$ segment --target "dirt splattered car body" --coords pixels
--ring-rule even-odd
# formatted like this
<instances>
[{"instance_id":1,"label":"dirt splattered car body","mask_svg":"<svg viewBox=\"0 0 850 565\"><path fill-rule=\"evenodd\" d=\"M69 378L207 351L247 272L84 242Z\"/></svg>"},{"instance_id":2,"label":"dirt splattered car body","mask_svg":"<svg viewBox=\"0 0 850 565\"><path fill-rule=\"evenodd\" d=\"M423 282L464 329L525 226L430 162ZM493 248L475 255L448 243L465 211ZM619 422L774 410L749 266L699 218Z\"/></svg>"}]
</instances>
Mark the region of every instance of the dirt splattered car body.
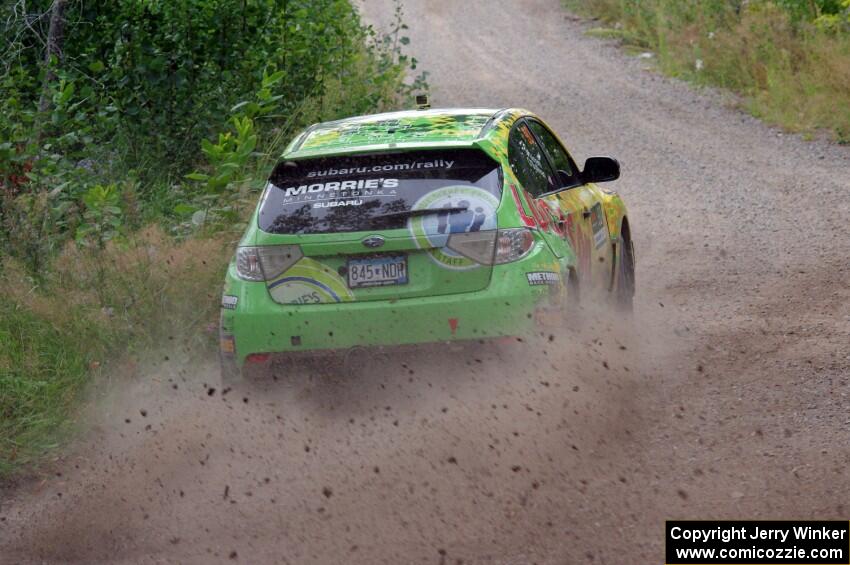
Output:
<instances>
[{"instance_id":1,"label":"dirt splattered car body","mask_svg":"<svg viewBox=\"0 0 850 565\"><path fill-rule=\"evenodd\" d=\"M625 205L614 192L600 189L593 183L617 179L620 166L611 158L591 158L580 171L558 138L540 119L526 110L452 109L407 111L359 117L313 125L292 140L274 171L227 272L221 313L220 348L224 376L238 376L245 363L265 361L269 354L486 338L527 333L565 304L571 293L587 289L614 295L621 304L630 305L633 291L633 255Z\"/></svg>"}]
</instances>

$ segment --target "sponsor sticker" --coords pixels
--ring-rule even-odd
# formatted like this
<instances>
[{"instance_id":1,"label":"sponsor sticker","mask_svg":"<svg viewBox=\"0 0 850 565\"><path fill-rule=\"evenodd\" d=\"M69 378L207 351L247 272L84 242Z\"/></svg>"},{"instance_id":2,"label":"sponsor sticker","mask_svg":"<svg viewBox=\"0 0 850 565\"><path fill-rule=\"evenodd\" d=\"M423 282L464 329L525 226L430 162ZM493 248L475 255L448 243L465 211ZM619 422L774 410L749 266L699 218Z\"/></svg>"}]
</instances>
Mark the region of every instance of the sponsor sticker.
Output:
<instances>
[{"instance_id":1,"label":"sponsor sticker","mask_svg":"<svg viewBox=\"0 0 850 565\"><path fill-rule=\"evenodd\" d=\"M380 178L368 179L316 182L294 186L276 187L283 192L282 205L287 206L310 203L316 208L343 206L353 206L362 205L364 197L379 198L397 197L399 184L399 178Z\"/></svg>"},{"instance_id":2,"label":"sponsor sticker","mask_svg":"<svg viewBox=\"0 0 850 565\"><path fill-rule=\"evenodd\" d=\"M221 302L221 307L225 309L231 310L235 310L238 302L238 297L230 295L223 295Z\"/></svg>"},{"instance_id":3,"label":"sponsor sticker","mask_svg":"<svg viewBox=\"0 0 850 565\"><path fill-rule=\"evenodd\" d=\"M591 210L591 221L594 243L595 248L600 248L605 242L607 238L607 229L605 217L600 203L596 203Z\"/></svg>"},{"instance_id":4,"label":"sponsor sticker","mask_svg":"<svg viewBox=\"0 0 850 565\"><path fill-rule=\"evenodd\" d=\"M561 283L561 278L559 274L555 272L542 271L540 272L530 272L526 273L527 278L529 285L533 286L548 285L557 285Z\"/></svg>"},{"instance_id":5,"label":"sponsor sticker","mask_svg":"<svg viewBox=\"0 0 850 565\"><path fill-rule=\"evenodd\" d=\"M302 258L292 267L277 278L268 283L269 293L276 302L286 304L339 303L354 300L354 296L343 278L334 270L319 262L309 258Z\"/></svg>"},{"instance_id":6,"label":"sponsor sticker","mask_svg":"<svg viewBox=\"0 0 850 565\"><path fill-rule=\"evenodd\" d=\"M427 193L412 206L411 210L435 209L433 210L465 208L461 211L429 214L413 217L408 222L409 230L419 248L425 250L431 260L441 267L452 270L467 270L476 268L481 265L445 247L450 235L454 233L465 233L496 229L496 212L499 202L495 196L485 190L472 186L459 185L444 187Z\"/></svg>"},{"instance_id":7,"label":"sponsor sticker","mask_svg":"<svg viewBox=\"0 0 850 565\"><path fill-rule=\"evenodd\" d=\"M317 202L313 204L313 209L327 208L331 208L349 206L358 206L362 205L364 201L361 199L350 199L348 200L331 201L321 202Z\"/></svg>"}]
</instances>

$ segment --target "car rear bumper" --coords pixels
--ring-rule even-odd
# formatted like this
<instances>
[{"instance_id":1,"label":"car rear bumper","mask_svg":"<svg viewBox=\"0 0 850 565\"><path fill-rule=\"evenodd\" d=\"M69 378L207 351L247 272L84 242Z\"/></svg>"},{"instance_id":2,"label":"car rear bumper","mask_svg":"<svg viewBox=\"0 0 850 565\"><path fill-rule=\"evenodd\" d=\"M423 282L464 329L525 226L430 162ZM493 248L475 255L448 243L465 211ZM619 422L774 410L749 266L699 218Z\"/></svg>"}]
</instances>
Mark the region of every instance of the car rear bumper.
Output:
<instances>
[{"instance_id":1,"label":"car rear bumper","mask_svg":"<svg viewBox=\"0 0 850 565\"><path fill-rule=\"evenodd\" d=\"M222 354L241 366L248 356L256 354L345 349L357 346L385 346L486 338L527 334L539 326L541 310L557 308L565 298L566 290L561 274L557 275L558 282L543 284L530 284L527 272L557 273L558 265L549 259L544 262L546 253L540 253L535 260L494 267L490 285L483 291L430 297L331 304L281 305L270 300L265 284L228 280L230 291L239 293L236 309L222 309L221 324Z\"/></svg>"}]
</instances>

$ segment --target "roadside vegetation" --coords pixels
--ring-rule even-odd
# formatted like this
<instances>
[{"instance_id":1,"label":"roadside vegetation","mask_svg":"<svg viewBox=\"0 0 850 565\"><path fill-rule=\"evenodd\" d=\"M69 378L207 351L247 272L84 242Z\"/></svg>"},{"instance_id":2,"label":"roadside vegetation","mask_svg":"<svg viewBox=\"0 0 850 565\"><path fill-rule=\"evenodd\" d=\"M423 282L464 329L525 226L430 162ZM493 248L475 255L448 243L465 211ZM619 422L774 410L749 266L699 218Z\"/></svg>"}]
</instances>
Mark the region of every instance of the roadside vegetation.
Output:
<instances>
[{"instance_id":1,"label":"roadside vegetation","mask_svg":"<svg viewBox=\"0 0 850 565\"><path fill-rule=\"evenodd\" d=\"M409 84L403 79L417 63L402 52L408 42L399 5L394 27L384 36L363 25L349 0L120 0L105 2L0 0L0 290L0 480L39 461L48 450L60 444L87 382L158 347L168 346L196 352L213 350L222 274L241 228L274 161L296 130L311 122L407 106L413 92L425 89L424 74Z\"/></svg>"},{"instance_id":2,"label":"roadside vegetation","mask_svg":"<svg viewBox=\"0 0 850 565\"><path fill-rule=\"evenodd\" d=\"M794 131L812 134L817 130L828 130L839 143L850 143L850 0L564 0L565 5L578 13L599 18L607 26L591 30L591 34L620 38L626 44L640 51L652 51L663 72L701 84L725 87L743 95L746 108L756 116Z\"/></svg>"}]
</instances>

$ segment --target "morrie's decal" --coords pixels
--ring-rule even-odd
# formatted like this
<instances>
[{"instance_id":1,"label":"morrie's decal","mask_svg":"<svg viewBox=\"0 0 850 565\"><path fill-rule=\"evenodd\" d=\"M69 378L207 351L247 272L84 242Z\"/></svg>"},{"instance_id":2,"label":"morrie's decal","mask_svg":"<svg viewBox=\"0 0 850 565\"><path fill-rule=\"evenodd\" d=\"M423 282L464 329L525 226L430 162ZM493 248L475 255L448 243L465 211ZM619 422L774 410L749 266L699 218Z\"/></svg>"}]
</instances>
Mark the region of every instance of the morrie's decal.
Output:
<instances>
[{"instance_id":1,"label":"morrie's decal","mask_svg":"<svg viewBox=\"0 0 850 565\"><path fill-rule=\"evenodd\" d=\"M277 303L292 304L336 303L352 301L354 297L343 278L334 270L319 262L309 258L303 258L281 275L268 283L269 293Z\"/></svg>"},{"instance_id":2,"label":"morrie's decal","mask_svg":"<svg viewBox=\"0 0 850 565\"><path fill-rule=\"evenodd\" d=\"M238 302L238 297L230 295L222 295L221 306L223 309L235 310Z\"/></svg>"},{"instance_id":3,"label":"morrie's decal","mask_svg":"<svg viewBox=\"0 0 850 565\"><path fill-rule=\"evenodd\" d=\"M319 171L311 171L306 174L307 178L363 174L371 172L375 173L384 172L439 168L447 170L451 169L455 162L451 160L435 159L437 160L414 161L399 163L390 163L379 165L344 168L335 169L331 168Z\"/></svg>"},{"instance_id":4,"label":"morrie's decal","mask_svg":"<svg viewBox=\"0 0 850 565\"><path fill-rule=\"evenodd\" d=\"M327 191L348 191L368 189L387 188L397 188L399 181L395 178L375 178L369 179L321 182L288 187L283 190L285 196L289 197L326 192Z\"/></svg>"},{"instance_id":5,"label":"morrie's decal","mask_svg":"<svg viewBox=\"0 0 850 565\"><path fill-rule=\"evenodd\" d=\"M591 224L592 228L594 245L597 249L604 245L608 236L608 232L604 215L601 204L597 202L591 210Z\"/></svg>"},{"instance_id":6,"label":"morrie's decal","mask_svg":"<svg viewBox=\"0 0 850 565\"><path fill-rule=\"evenodd\" d=\"M528 284L532 286L549 285L559 285L561 282L561 277L559 273L555 272L541 271L543 272L530 272L526 273Z\"/></svg>"},{"instance_id":7,"label":"morrie's decal","mask_svg":"<svg viewBox=\"0 0 850 565\"><path fill-rule=\"evenodd\" d=\"M428 255L438 266L453 270L466 270L479 267L479 264L445 247L450 235L454 233L464 233L496 229L496 212L499 202L495 196L485 190L472 186L459 185L440 188L430 192L421 198L412 206L412 210L459 208L466 210L423 215L411 218L408 222L408 228L418 247L425 250Z\"/></svg>"},{"instance_id":8,"label":"morrie's decal","mask_svg":"<svg viewBox=\"0 0 850 565\"><path fill-rule=\"evenodd\" d=\"M283 207L312 203L314 208L362 205L364 197L375 198L383 198L398 197L399 178L374 178L370 179L319 182L283 188L270 184L269 186L283 192L283 196L280 200Z\"/></svg>"}]
</instances>

